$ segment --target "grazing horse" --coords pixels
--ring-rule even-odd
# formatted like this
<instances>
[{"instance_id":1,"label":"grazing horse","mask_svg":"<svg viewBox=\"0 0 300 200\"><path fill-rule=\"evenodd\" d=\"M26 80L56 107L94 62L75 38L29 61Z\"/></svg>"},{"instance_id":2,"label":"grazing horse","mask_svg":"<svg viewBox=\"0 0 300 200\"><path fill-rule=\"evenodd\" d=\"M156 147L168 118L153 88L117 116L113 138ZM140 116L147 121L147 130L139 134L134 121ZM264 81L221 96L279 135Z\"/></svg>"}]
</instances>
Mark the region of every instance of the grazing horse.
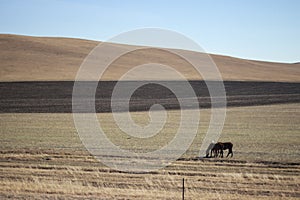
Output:
<instances>
[{"instance_id":1,"label":"grazing horse","mask_svg":"<svg viewBox=\"0 0 300 200\"><path fill-rule=\"evenodd\" d=\"M221 142L217 142L219 143L214 144L213 148L211 150L211 157L218 157L218 156L220 152L220 154L223 158L223 144Z\"/></svg>"},{"instance_id":2,"label":"grazing horse","mask_svg":"<svg viewBox=\"0 0 300 200\"><path fill-rule=\"evenodd\" d=\"M226 143L222 143L222 150L226 150L228 149L228 153L226 157L230 156L229 155L230 153L232 158L233 156L233 150L232 152L233 144L230 142L224 142ZM223 151L221 153L221 157L223 157Z\"/></svg>"},{"instance_id":3,"label":"grazing horse","mask_svg":"<svg viewBox=\"0 0 300 200\"><path fill-rule=\"evenodd\" d=\"M233 155L233 150L232 152L233 144L231 142L227 142L221 143L223 142L219 142L215 144L211 150L211 157L218 157L220 153L220 157L223 158L223 150L227 150L228 148L228 153L226 157L228 157L231 153L231 158Z\"/></svg>"},{"instance_id":4,"label":"grazing horse","mask_svg":"<svg viewBox=\"0 0 300 200\"><path fill-rule=\"evenodd\" d=\"M212 152L211 151L213 148L215 144L213 140L208 147L206 151L206 156L205 157L207 158L212 157L208 155Z\"/></svg>"}]
</instances>

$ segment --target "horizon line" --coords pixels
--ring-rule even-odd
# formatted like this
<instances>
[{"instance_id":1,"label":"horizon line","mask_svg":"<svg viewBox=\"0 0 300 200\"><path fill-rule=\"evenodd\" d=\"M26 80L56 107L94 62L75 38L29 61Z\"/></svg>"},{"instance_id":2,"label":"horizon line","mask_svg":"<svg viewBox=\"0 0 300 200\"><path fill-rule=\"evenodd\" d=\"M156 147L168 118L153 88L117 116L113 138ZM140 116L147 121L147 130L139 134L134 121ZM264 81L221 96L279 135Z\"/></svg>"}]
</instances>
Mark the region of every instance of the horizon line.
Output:
<instances>
[{"instance_id":1,"label":"horizon line","mask_svg":"<svg viewBox=\"0 0 300 200\"><path fill-rule=\"evenodd\" d=\"M230 57L238 59L253 61L264 62L276 63L293 64L300 64L300 60L294 61L288 61L270 60L264 60L255 58L243 57L225 54L216 52L207 52L203 50L203 52L196 51L194 50L181 48L181 49L169 47L162 47L146 45L130 44L126 43L112 42L108 42L111 43L124 45L141 46L157 48L165 48L189 51L203 53L211 55L221 56ZM95 38L81 37L76 36L56 35L38 35L24 34L8 32L1 32L0 35L11 35L29 37L49 38L74 39L84 40L96 42L102 43L100 42L105 42L105 40L100 40Z\"/></svg>"}]
</instances>

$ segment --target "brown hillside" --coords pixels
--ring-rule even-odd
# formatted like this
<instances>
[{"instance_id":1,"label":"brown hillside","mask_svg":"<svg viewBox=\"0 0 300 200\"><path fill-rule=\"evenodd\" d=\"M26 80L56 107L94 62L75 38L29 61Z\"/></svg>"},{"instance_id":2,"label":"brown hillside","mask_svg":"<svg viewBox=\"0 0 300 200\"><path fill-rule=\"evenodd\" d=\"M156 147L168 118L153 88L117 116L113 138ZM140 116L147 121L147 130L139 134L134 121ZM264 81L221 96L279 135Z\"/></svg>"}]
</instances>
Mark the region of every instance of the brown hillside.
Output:
<instances>
[{"instance_id":1,"label":"brown hillside","mask_svg":"<svg viewBox=\"0 0 300 200\"><path fill-rule=\"evenodd\" d=\"M51 81L74 80L78 69L84 59L87 55L99 42L79 39L63 38L36 37L2 34L0 34L0 81ZM224 80L272 81L291 82L300 82L300 64L295 64L279 63L256 61L240 59L226 56L214 55L210 55L218 66ZM116 63L111 66L110 70L105 78L108 80L114 80L118 79L122 72L127 70L129 66L133 66L137 64L143 64L149 56L147 55L132 53L125 59L121 59ZM175 66L176 70L178 67L183 74L190 79L200 79L195 74L191 67L187 67L187 63L181 63L172 58L172 55L164 56L164 64ZM153 50L150 54L160 61L160 51ZM197 55L194 51L189 53ZM160 75L154 73L153 76Z\"/></svg>"}]
</instances>

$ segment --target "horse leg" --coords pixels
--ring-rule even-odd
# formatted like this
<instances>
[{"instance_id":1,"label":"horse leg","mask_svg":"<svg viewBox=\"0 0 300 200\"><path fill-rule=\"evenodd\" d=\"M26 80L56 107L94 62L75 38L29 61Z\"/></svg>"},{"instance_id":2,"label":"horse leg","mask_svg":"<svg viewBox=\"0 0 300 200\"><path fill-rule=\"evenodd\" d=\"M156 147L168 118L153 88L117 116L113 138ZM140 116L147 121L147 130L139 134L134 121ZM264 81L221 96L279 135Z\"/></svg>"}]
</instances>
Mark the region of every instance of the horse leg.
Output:
<instances>
[{"instance_id":1,"label":"horse leg","mask_svg":"<svg viewBox=\"0 0 300 200\"><path fill-rule=\"evenodd\" d=\"M216 148L214 152L214 157L218 157L219 153L219 152Z\"/></svg>"},{"instance_id":2,"label":"horse leg","mask_svg":"<svg viewBox=\"0 0 300 200\"><path fill-rule=\"evenodd\" d=\"M233 154L232 149L229 149L228 153L226 157L230 156L229 155L230 153L232 158L233 156Z\"/></svg>"},{"instance_id":3,"label":"horse leg","mask_svg":"<svg viewBox=\"0 0 300 200\"><path fill-rule=\"evenodd\" d=\"M221 158L223 158L223 149L221 149L220 152L221 156L220 154Z\"/></svg>"}]
</instances>

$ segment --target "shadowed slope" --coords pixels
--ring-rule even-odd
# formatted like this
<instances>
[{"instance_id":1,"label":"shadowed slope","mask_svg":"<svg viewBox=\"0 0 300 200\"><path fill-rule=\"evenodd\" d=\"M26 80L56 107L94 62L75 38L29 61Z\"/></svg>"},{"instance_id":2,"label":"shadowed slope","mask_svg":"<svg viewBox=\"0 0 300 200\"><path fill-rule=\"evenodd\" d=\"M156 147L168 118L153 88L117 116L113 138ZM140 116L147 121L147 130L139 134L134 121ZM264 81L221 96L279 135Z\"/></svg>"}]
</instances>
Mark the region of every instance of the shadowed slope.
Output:
<instances>
[{"instance_id":1,"label":"shadowed slope","mask_svg":"<svg viewBox=\"0 0 300 200\"><path fill-rule=\"evenodd\" d=\"M0 112L5 113L61 113L68 113L72 112L72 94L74 82L70 81L56 82L47 82L0 82ZM282 103L295 103L300 102L300 83L259 82L235 81L225 81L224 83L227 95L227 106L247 106L271 104ZM134 92L130 100L130 111L148 111L153 104L161 104L167 109L180 109L177 98L169 89L157 84L145 84ZM111 95L116 83L115 81L105 81L99 82L95 98L95 107L97 112L111 112ZM194 90L199 102L199 106L203 108L209 108L211 105L211 100L206 85L204 81L189 81ZM194 109L198 105L193 105L191 100L193 97L183 95L184 109ZM127 105L121 95L118 107L118 111L124 111ZM174 87L185 87L180 81L168 81L168 85L174 85ZM94 82L83 82L85 88L90 89ZM121 82L126 88L129 87L132 81ZM82 112L94 112L91 110L82 110ZM82 97L86 103L86 97Z\"/></svg>"}]
</instances>

